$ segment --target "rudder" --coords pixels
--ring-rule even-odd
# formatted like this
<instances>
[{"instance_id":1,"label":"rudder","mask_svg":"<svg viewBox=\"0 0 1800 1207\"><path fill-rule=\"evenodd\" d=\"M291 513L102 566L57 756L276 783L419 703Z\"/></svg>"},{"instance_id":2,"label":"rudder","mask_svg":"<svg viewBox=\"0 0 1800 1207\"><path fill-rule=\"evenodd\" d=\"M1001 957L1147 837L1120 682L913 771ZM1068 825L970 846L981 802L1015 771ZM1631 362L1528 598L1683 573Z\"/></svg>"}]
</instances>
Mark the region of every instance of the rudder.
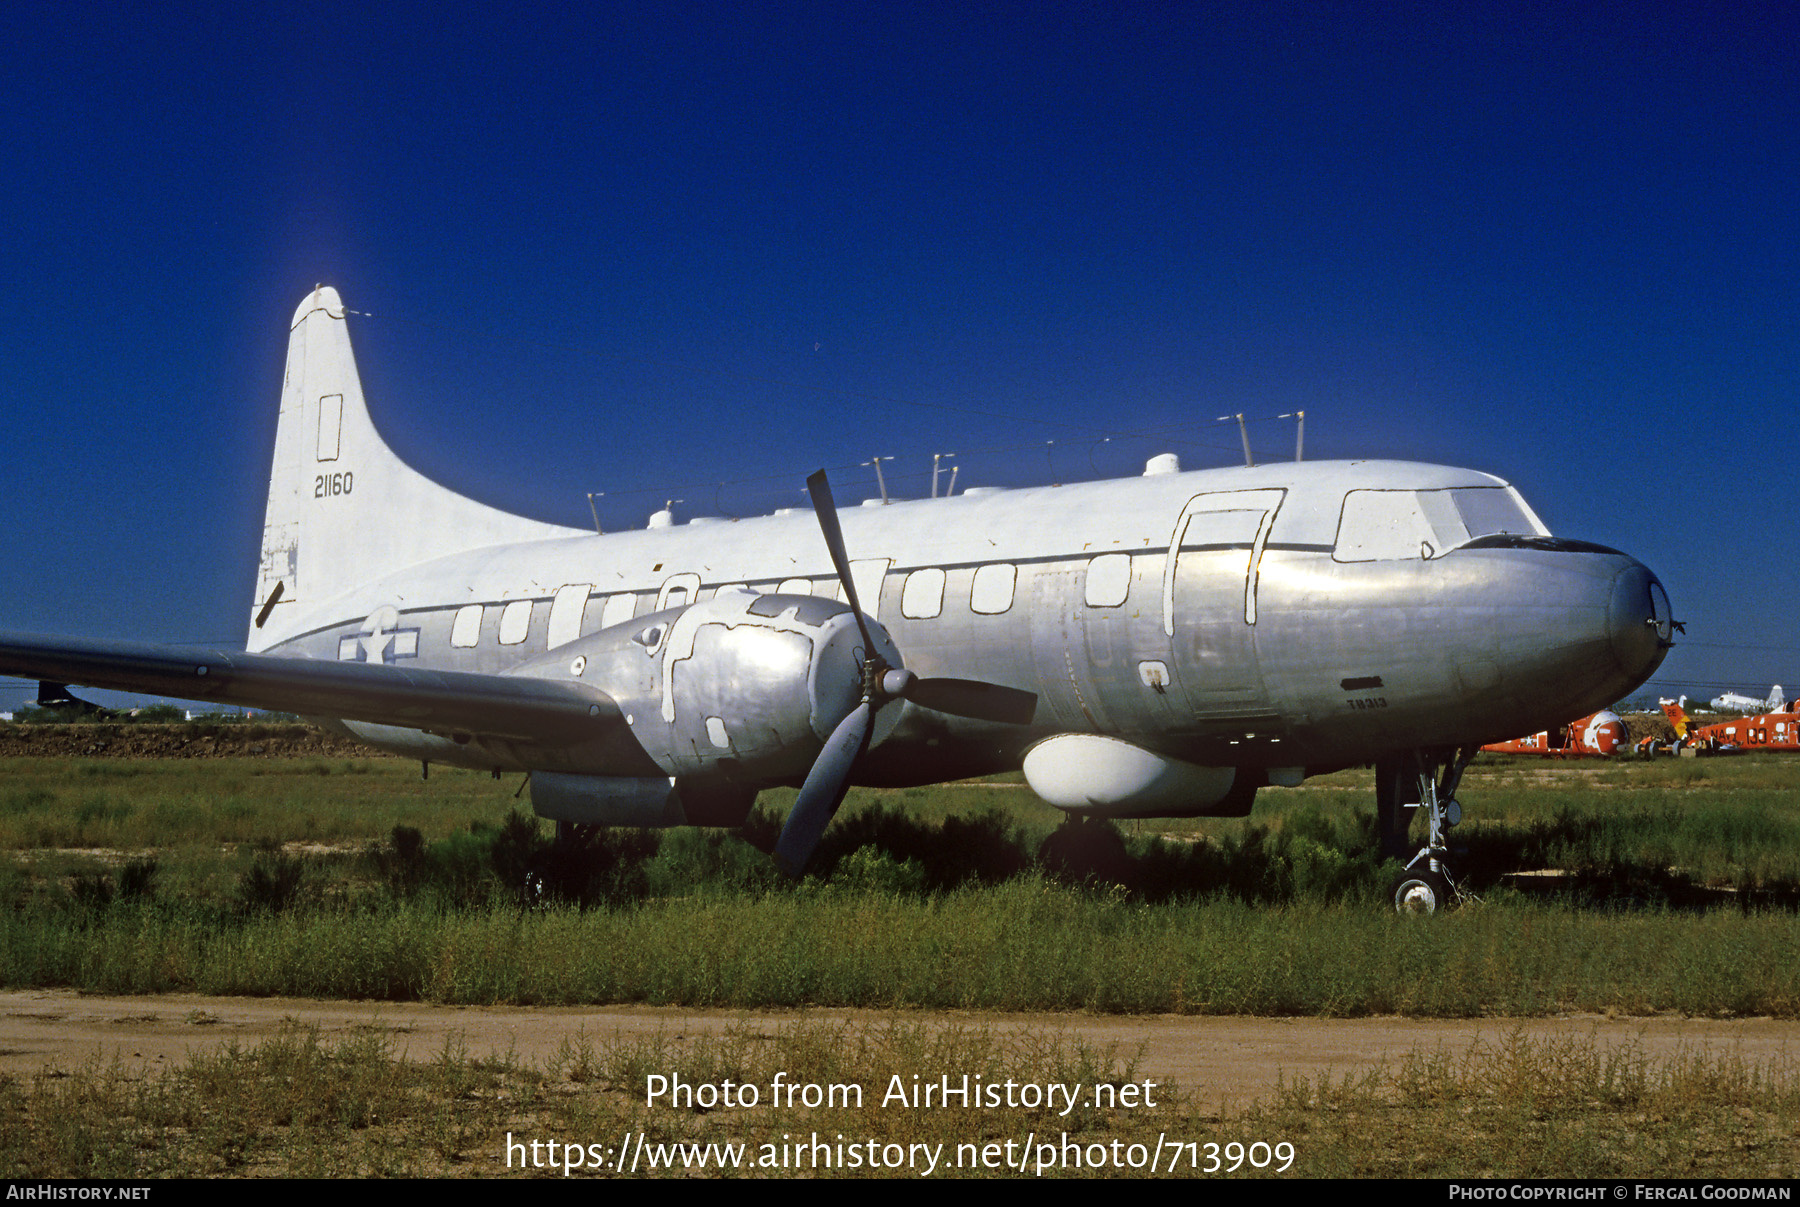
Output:
<instances>
[{"instance_id":1,"label":"rudder","mask_svg":"<svg viewBox=\"0 0 1800 1207\"><path fill-rule=\"evenodd\" d=\"M283 385L256 588L246 648L260 652L299 630L315 608L351 588L407 566L476 547L575 535L581 531L522 517L480 504L431 481L404 464L385 444L369 418L349 338L345 310L335 289L321 285L304 299L294 314Z\"/></svg>"}]
</instances>

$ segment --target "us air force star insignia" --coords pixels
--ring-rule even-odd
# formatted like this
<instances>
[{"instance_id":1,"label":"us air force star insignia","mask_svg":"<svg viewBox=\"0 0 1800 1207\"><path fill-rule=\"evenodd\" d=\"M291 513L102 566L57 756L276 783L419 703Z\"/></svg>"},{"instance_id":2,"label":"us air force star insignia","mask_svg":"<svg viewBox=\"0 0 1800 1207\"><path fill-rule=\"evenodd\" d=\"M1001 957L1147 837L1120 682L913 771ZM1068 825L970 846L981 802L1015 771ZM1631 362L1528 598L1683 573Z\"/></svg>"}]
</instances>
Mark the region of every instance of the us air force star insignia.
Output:
<instances>
[{"instance_id":1,"label":"us air force star insignia","mask_svg":"<svg viewBox=\"0 0 1800 1207\"><path fill-rule=\"evenodd\" d=\"M418 657L419 628L400 628L397 608L385 604L372 613L365 621L358 635L340 638L338 659L344 661L378 662L391 664L400 659Z\"/></svg>"}]
</instances>

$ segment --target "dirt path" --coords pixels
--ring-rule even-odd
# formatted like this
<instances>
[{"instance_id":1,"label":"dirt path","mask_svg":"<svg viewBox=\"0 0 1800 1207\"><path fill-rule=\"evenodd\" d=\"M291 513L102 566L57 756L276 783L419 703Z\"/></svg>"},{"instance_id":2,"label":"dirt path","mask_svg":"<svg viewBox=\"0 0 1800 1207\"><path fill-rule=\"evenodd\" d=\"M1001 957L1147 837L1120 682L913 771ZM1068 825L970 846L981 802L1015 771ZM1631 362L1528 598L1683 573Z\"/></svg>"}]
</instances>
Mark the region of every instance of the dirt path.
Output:
<instances>
[{"instance_id":1,"label":"dirt path","mask_svg":"<svg viewBox=\"0 0 1800 1207\"><path fill-rule=\"evenodd\" d=\"M746 1020L772 1028L797 1019L878 1023L890 1016L876 1011L757 1012L644 1007L492 1008L186 995L119 997L83 995L67 990L0 991L0 1073L31 1075L47 1068L69 1071L95 1056L159 1070L181 1064L190 1053L233 1041L250 1046L294 1021L318 1027L324 1038L373 1025L389 1030L405 1057L423 1060L442 1054L446 1040L460 1041L472 1056L511 1052L528 1063L542 1063L569 1036L599 1040L664 1031L676 1036L715 1034ZM1271 1093L1281 1076L1347 1073L1412 1050L1463 1052L1476 1040L1498 1041L1518 1031L1531 1038L1577 1037L1599 1045L1633 1044L1654 1061L1697 1047L1735 1052L1752 1063L1800 1055L1800 1021L1764 1019L1710 1020L1581 1016L1529 1020L1273 1019L1237 1017L936 1014L944 1022L1076 1033L1095 1043L1116 1043L1128 1052L1144 1046L1140 1076L1196 1092L1208 1104L1240 1106Z\"/></svg>"}]
</instances>

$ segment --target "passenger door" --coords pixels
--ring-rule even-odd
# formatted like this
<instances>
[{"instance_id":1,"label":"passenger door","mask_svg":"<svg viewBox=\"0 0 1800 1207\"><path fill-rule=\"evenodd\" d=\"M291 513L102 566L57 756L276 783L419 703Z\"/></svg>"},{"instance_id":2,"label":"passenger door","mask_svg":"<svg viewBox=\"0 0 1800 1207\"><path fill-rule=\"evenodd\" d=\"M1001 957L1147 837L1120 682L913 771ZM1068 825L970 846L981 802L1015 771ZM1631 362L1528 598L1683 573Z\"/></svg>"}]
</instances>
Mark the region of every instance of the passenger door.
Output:
<instances>
[{"instance_id":1,"label":"passenger door","mask_svg":"<svg viewBox=\"0 0 1800 1207\"><path fill-rule=\"evenodd\" d=\"M1257 607L1261 562L1273 523L1286 492L1280 488L1199 494L1188 501L1175 524L1163 574L1163 634L1169 642L1173 680L1196 718L1253 718L1269 716L1267 696L1260 676L1256 648Z\"/></svg>"}]
</instances>

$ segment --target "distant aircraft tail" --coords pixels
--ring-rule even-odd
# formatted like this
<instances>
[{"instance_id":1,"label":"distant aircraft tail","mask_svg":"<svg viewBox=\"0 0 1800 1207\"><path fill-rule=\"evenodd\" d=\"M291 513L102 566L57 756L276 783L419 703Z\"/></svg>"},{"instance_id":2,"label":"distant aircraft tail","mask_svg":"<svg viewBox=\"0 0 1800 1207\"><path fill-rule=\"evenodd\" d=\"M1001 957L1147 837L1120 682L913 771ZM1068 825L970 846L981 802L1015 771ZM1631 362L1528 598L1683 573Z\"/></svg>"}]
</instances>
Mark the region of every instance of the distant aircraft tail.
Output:
<instances>
[{"instance_id":1,"label":"distant aircraft tail","mask_svg":"<svg viewBox=\"0 0 1800 1207\"><path fill-rule=\"evenodd\" d=\"M1666 702L1660 706L1672 723L1677 739L1686 739L1691 723L1678 703Z\"/></svg>"},{"instance_id":2,"label":"distant aircraft tail","mask_svg":"<svg viewBox=\"0 0 1800 1207\"><path fill-rule=\"evenodd\" d=\"M1787 704L1782 685L1774 684L1766 704L1767 712L1778 712L1783 710Z\"/></svg>"},{"instance_id":3,"label":"distant aircraft tail","mask_svg":"<svg viewBox=\"0 0 1800 1207\"><path fill-rule=\"evenodd\" d=\"M320 605L353 587L399 569L453 553L490 545L572 535L580 531L521 517L480 504L432 482L400 461L378 434L367 412L347 330L346 312L335 289L320 286L305 298L294 314L280 408L257 582L246 648L259 652L300 630Z\"/></svg>"}]
</instances>

